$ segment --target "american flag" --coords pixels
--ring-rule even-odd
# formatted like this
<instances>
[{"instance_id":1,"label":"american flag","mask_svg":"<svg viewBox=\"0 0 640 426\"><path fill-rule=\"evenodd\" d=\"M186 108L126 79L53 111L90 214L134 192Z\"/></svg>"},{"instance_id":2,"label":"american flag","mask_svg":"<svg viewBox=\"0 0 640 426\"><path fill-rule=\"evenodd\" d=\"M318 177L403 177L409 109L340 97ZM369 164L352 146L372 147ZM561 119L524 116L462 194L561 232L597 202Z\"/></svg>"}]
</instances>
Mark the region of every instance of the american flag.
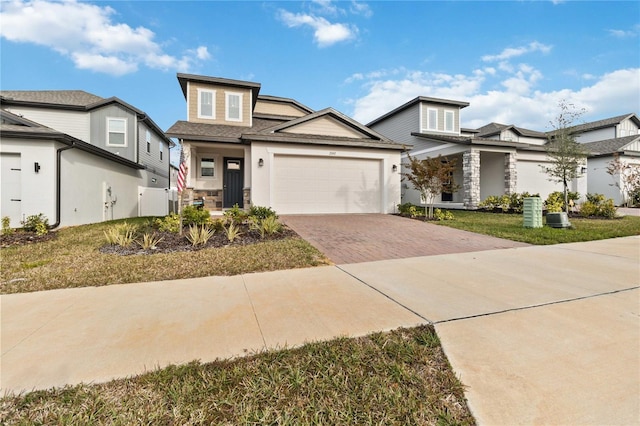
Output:
<instances>
[{"instance_id":1,"label":"american flag","mask_svg":"<svg viewBox=\"0 0 640 426\"><path fill-rule=\"evenodd\" d=\"M185 149L181 148L180 162L179 169L177 177L177 188L178 192L182 192L184 190L185 186L186 179L187 167L184 155L184 150Z\"/></svg>"}]
</instances>

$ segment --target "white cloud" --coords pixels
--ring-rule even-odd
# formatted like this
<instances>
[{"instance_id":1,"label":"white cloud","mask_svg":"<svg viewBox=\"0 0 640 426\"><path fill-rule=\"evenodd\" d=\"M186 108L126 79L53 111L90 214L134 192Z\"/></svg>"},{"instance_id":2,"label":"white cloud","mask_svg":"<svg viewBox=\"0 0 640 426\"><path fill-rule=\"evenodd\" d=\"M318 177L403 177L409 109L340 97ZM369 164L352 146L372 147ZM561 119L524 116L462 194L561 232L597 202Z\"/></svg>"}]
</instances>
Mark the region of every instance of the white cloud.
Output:
<instances>
[{"instance_id":1,"label":"white cloud","mask_svg":"<svg viewBox=\"0 0 640 426\"><path fill-rule=\"evenodd\" d=\"M551 52L552 46L543 44L535 41L527 45L514 48L506 48L500 53L496 55L486 55L481 58L484 62L502 61L537 51L545 54Z\"/></svg>"},{"instance_id":2,"label":"white cloud","mask_svg":"<svg viewBox=\"0 0 640 426\"><path fill-rule=\"evenodd\" d=\"M79 3L74 0L59 2L44 0L23 1L16 0L0 2L0 14L2 22L2 37L12 42L37 44L48 47L70 58L78 68L101 72L117 76L135 72L141 65L164 70L173 69L186 72L197 60L205 60L211 58L205 46L187 52L181 57L171 55L163 51L162 47L154 40L155 34L146 27L133 28L126 24L112 21L116 12L112 7L85 3Z\"/></svg>"},{"instance_id":3,"label":"white cloud","mask_svg":"<svg viewBox=\"0 0 640 426\"><path fill-rule=\"evenodd\" d=\"M368 4L363 2L360 2L353 0L350 6L350 10L352 14L364 16L366 18L370 18L373 14L373 12Z\"/></svg>"},{"instance_id":4,"label":"white cloud","mask_svg":"<svg viewBox=\"0 0 640 426\"><path fill-rule=\"evenodd\" d=\"M614 29L610 29L608 30L609 34L615 37L620 38L628 38L637 37L640 33L640 24L636 24L632 29L628 30Z\"/></svg>"},{"instance_id":5,"label":"white cloud","mask_svg":"<svg viewBox=\"0 0 640 426\"><path fill-rule=\"evenodd\" d=\"M312 0L312 2L316 7L314 8L316 13L320 14L329 15L336 15L344 12L339 8L334 4L333 4L331 0Z\"/></svg>"},{"instance_id":6,"label":"white cloud","mask_svg":"<svg viewBox=\"0 0 640 426\"><path fill-rule=\"evenodd\" d=\"M314 29L314 38L319 47L327 47L339 42L346 41L355 38L358 31L357 27L340 23L330 23L326 18L305 14L295 14L284 10L280 10L280 18L288 27L292 28L304 26L308 26Z\"/></svg>"},{"instance_id":7,"label":"white cloud","mask_svg":"<svg viewBox=\"0 0 640 426\"><path fill-rule=\"evenodd\" d=\"M418 96L434 97L469 102L470 106L462 110L462 123L464 127L477 128L493 121L541 131L547 130L548 124L557 114L558 102L563 99L587 110L584 120L590 121L626 113L638 112L640 87L640 68L623 69L596 76L587 85L575 90L565 89L546 92L536 89L536 85L543 77L542 73L533 67L522 64L510 74L505 75L499 71L492 75L484 70L474 70L468 75L455 75L406 70L398 77L387 74L379 78L367 78L367 74L360 80L352 79L362 85L366 93L361 97L345 102L353 108L352 116L358 121L366 123Z\"/></svg>"}]
</instances>

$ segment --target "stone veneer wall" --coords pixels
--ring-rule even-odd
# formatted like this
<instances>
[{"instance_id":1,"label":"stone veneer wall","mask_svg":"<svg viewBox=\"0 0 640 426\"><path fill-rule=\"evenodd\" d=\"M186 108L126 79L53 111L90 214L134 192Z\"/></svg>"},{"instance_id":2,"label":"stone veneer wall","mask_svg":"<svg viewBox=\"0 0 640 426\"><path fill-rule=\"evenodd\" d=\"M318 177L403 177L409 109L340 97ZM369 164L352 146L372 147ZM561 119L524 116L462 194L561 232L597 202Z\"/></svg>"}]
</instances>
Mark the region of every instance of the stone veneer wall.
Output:
<instances>
[{"instance_id":1,"label":"stone veneer wall","mask_svg":"<svg viewBox=\"0 0 640 426\"><path fill-rule=\"evenodd\" d=\"M195 200L200 199L204 196L204 208L205 208L211 211L221 211L223 208L223 190L202 190L186 189L183 198L183 206L192 205ZM249 211L250 207L251 192L250 188L243 188L243 195L244 209Z\"/></svg>"},{"instance_id":2,"label":"stone veneer wall","mask_svg":"<svg viewBox=\"0 0 640 426\"><path fill-rule=\"evenodd\" d=\"M517 171L516 167L517 159L517 153L506 153L505 156L505 194L510 195L516 193L517 189Z\"/></svg>"},{"instance_id":3,"label":"stone veneer wall","mask_svg":"<svg viewBox=\"0 0 640 426\"><path fill-rule=\"evenodd\" d=\"M477 209L478 205L480 202L480 151L475 149L471 149L468 151L463 153L463 190L464 192L463 203L466 209Z\"/></svg>"}]
</instances>

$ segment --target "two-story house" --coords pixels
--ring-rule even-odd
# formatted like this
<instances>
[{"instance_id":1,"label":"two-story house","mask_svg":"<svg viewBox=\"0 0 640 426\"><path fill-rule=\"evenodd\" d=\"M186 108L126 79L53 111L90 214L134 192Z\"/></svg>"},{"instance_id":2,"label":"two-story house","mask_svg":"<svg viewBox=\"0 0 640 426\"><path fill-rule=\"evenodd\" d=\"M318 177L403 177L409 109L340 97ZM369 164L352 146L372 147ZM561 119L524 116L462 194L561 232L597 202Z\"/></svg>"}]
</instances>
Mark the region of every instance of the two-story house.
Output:
<instances>
[{"instance_id":1,"label":"two-story house","mask_svg":"<svg viewBox=\"0 0 640 426\"><path fill-rule=\"evenodd\" d=\"M444 193L435 204L441 207L475 209L480 202L489 196L522 192L538 193L544 198L552 191L562 190L562 185L549 180L540 166L549 164L544 146L547 141L547 134L511 125L491 123L478 129L469 129L460 127L460 111L467 106L467 102L426 97L417 97L372 121L367 126L397 141L414 145L409 155L419 159L441 156L456 160L456 170L452 176L461 189L452 194ZM421 205L420 194L405 182L402 188L402 201ZM585 193L586 179L582 177L572 182L570 190Z\"/></svg>"},{"instance_id":2,"label":"two-story house","mask_svg":"<svg viewBox=\"0 0 640 426\"><path fill-rule=\"evenodd\" d=\"M167 132L168 137L179 138L188 169L184 199L187 204L202 199L207 210L218 211L237 205L246 209L253 205L270 207L282 214L303 213L392 213L400 200L400 155L404 147L331 108L316 111L290 98L260 95L260 83L197 75L178 74L177 78L186 102L186 120L177 121Z\"/></svg>"},{"instance_id":3,"label":"two-story house","mask_svg":"<svg viewBox=\"0 0 640 426\"><path fill-rule=\"evenodd\" d=\"M2 174L2 198L0 206L0 215L9 217L14 228L27 216L43 213L54 227L91 223L107 220L147 215L166 214L169 205L166 200L169 183L169 150L173 144L147 114L115 97L106 99L83 91L0 91L0 99L2 122L0 126L0 166Z\"/></svg>"}]
</instances>

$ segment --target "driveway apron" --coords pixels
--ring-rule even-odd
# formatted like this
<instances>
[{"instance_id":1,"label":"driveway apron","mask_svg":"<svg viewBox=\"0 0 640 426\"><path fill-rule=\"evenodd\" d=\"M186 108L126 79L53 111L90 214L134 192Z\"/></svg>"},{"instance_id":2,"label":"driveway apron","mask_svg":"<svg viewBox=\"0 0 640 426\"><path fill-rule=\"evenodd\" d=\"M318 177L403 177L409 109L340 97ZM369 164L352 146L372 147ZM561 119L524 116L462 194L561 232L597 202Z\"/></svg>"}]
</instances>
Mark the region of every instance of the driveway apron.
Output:
<instances>
[{"instance_id":1,"label":"driveway apron","mask_svg":"<svg viewBox=\"0 0 640 426\"><path fill-rule=\"evenodd\" d=\"M519 247L528 246L526 244L460 230L393 215L373 214L336 214L332 215L288 215L282 217L283 222L322 252L336 264L346 264L403 258Z\"/></svg>"}]
</instances>

